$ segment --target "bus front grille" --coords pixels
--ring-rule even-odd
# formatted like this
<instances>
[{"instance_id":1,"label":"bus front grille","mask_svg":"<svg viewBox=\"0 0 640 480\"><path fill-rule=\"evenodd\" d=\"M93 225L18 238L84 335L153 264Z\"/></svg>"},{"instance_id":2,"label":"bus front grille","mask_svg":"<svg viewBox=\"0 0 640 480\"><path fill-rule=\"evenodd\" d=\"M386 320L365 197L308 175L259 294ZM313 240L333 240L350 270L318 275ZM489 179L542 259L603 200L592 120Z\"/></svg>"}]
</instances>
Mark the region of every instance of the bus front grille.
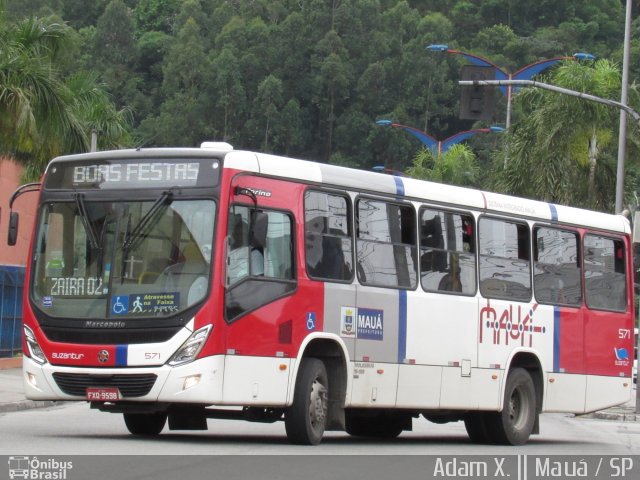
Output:
<instances>
[{"instance_id":1,"label":"bus front grille","mask_svg":"<svg viewBox=\"0 0 640 480\"><path fill-rule=\"evenodd\" d=\"M168 327L156 328L124 329L99 329L77 328L62 328L43 325L42 329L48 339L55 342L66 343L89 344L134 344L157 343L165 342L174 336L182 327L181 325Z\"/></svg>"},{"instance_id":2,"label":"bus front grille","mask_svg":"<svg viewBox=\"0 0 640 480\"><path fill-rule=\"evenodd\" d=\"M92 387L117 387L123 397L140 397L149 393L158 377L154 374L127 374L99 375L87 374L65 373L55 372L52 376L60 389L66 394L74 396L85 396L86 389Z\"/></svg>"}]
</instances>

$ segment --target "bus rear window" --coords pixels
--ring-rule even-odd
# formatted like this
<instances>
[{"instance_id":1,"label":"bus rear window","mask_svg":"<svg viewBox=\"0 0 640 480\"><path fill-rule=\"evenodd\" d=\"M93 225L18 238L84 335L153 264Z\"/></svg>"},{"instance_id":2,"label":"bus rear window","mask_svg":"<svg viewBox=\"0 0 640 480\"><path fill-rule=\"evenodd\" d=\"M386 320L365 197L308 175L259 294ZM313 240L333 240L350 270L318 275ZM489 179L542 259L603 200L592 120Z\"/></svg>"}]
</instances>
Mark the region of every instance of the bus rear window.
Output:
<instances>
[{"instance_id":1,"label":"bus rear window","mask_svg":"<svg viewBox=\"0 0 640 480\"><path fill-rule=\"evenodd\" d=\"M585 235L584 240L584 264L586 303L589 308L601 310L626 311L627 297L625 281L624 245L622 241L595 235Z\"/></svg>"}]
</instances>

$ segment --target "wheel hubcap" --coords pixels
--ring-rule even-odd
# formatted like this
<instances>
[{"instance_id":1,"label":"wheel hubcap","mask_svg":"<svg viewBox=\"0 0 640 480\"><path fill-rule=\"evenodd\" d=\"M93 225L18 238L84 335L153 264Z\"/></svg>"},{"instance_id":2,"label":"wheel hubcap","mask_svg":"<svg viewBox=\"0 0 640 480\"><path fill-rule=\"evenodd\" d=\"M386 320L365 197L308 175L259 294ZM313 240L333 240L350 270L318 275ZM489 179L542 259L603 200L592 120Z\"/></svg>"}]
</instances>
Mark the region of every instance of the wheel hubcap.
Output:
<instances>
[{"instance_id":1,"label":"wheel hubcap","mask_svg":"<svg viewBox=\"0 0 640 480\"><path fill-rule=\"evenodd\" d=\"M517 429L522 428L527 419L529 406L527 396L522 392L520 388L515 388L511 396L508 407L509 422Z\"/></svg>"}]
</instances>

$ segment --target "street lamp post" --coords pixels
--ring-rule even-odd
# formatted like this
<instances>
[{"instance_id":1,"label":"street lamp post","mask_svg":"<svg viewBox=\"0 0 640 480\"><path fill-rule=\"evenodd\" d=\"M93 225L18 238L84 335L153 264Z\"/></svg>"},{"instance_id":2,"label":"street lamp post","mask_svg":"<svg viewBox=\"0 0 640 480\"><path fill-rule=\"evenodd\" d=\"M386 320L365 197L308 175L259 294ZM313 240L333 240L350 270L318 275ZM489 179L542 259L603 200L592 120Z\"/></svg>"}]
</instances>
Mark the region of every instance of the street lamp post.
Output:
<instances>
[{"instance_id":1,"label":"street lamp post","mask_svg":"<svg viewBox=\"0 0 640 480\"><path fill-rule=\"evenodd\" d=\"M534 76L561 61L566 60L592 60L596 58L592 55L587 53L576 53L572 56L563 56L539 61L525 66L513 73L508 72L499 67L487 59L477 55L449 48L447 44L431 44L426 47L428 50L433 51L459 55L463 56L466 60L475 65L492 68L495 73L495 80L531 80ZM509 130L511 123L511 113L512 85L508 84L499 89L507 97L506 129Z\"/></svg>"},{"instance_id":2,"label":"street lamp post","mask_svg":"<svg viewBox=\"0 0 640 480\"><path fill-rule=\"evenodd\" d=\"M617 164L616 197L615 212L618 213L623 210L624 192L624 168L626 152L626 140L627 118L622 110L620 114ZM629 67L630 45L632 0L627 0L626 6L625 29L623 51L623 61L621 103L627 105L628 97L628 85ZM638 391L638 404L640 409L640 388Z\"/></svg>"},{"instance_id":3,"label":"street lamp post","mask_svg":"<svg viewBox=\"0 0 640 480\"><path fill-rule=\"evenodd\" d=\"M639 113L624 103L611 100L553 85L546 84L541 82L529 80L475 80L473 81L459 81L459 85L508 86L506 85L523 86L530 86L537 87L563 94L572 96L599 103L618 108L623 111L634 119L640 128L640 113ZM623 188L616 188L616 213L620 213L617 206L622 204ZM618 165L617 180L617 184L623 184L624 178L624 165Z\"/></svg>"},{"instance_id":4,"label":"street lamp post","mask_svg":"<svg viewBox=\"0 0 640 480\"><path fill-rule=\"evenodd\" d=\"M504 128L497 126L461 131L443 140L439 140L425 132L412 127L392 122L391 120L383 119L375 122L381 126L388 126L396 128L401 128L415 137L420 141L435 154L446 153L450 147L467 139L479 133L496 133L504 131Z\"/></svg>"}]
</instances>

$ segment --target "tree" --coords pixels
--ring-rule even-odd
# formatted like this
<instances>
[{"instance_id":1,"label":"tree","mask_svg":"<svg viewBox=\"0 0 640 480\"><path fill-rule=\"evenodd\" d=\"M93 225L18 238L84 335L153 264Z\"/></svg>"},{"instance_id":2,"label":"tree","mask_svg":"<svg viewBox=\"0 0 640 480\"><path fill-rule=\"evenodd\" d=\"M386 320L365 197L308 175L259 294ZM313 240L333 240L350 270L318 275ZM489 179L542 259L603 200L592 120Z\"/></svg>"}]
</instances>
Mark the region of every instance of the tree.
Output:
<instances>
[{"instance_id":1,"label":"tree","mask_svg":"<svg viewBox=\"0 0 640 480\"><path fill-rule=\"evenodd\" d=\"M213 85L214 89L218 92L215 101L215 105L218 110L222 110L222 115L216 116L222 119L222 139L226 141L230 140L232 136L232 129L239 123L239 119L245 99L245 92L237 58L229 48L225 48L212 62L212 71L214 72Z\"/></svg>"},{"instance_id":2,"label":"tree","mask_svg":"<svg viewBox=\"0 0 640 480\"><path fill-rule=\"evenodd\" d=\"M173 29L175 19L179 10L180 0L139 0L135 7L135 15L138 27L144 32L153 31L171 33Z\"/></svg>"},{"instance_id":3,"label":"tree","mask_svg":"<svg viewBox=\"0 0 640 480\"><path fill-rule=\"evenodd\" d=\"M282 85L282 81L273 75L269 75L262 81L258 87L258 92L256 100L256 104L259 114L264 120L264 140L261 148L265 151L269 151L269 138L271 125L278 115L283 101L282 96L283 92Z\"/></svg>"},{"instance_id":4,"label":"tree","mask_svg":"<svg viewBox=\"0 0 640 480\"><path fill-rule=\"evenodd\" d=\"M413 165L406 171L411 177L426 180L460 186L475 186L479 171L476 161L476 157L471 148L464 144L458 144L451 146L445 153L435 153L429 149L423 149L414 157Z\"/></svg>"},{"instance_id":5,"label":"tree","mask_svg":"<svg viewBox=\"0 0 640 480\"><path fill-rule=\"evenodd\" d=\"M203 41L198 24L194 19L190 18L185 22L172 46L165 57L164 68L164 78L161 90L164 100L160 108L160 115L143 120L140 129L147 143L164 145L195 146L211 136L212 132L209 91L206 87L211 84L209 61L203 46Z\"/></svg>"},{"instance_id":6,"label":"tree","mask_svg":"<svg viewBox=\"0 0 640 480\"><path fill-rule=\"evenodd\" d=\"M112 0L98 20L94 40L92 68L101 73L101 78L110 88L120 105L129 104L136 95L138 79L136 68L138 61L137 45L134 37L135 29L135 24L132 11L128 8L122 0Z\"/></svg>"},{"instance_id":7,"label":"tree","mask_svg":"<svg viewBox=\"0 0 640 480\"><path fill-rule=\"evenodd\" d=\"M614 188L600 188L598 183L610 178L615 150L608 149L616 144L619 110L601 104L540 89L525 89L516 98L516 103L523 110L518 123L511 132L507 152L507 167L497 185L510 193L517 193L545 200L605 210L610 208ZM592 64L570 61L553 70L545 82L573 90L584 92L604 98L614 99L620 95L620 72L616 65L606 60L598 60Z\"/></svg>"},{"instance_id":8,"label":"tree","mask_svg":"<svg viewBox=\"0 0 640 480\"><path fill-rule=\"evenodd\" d=\"M98 137L98 150L115 149L130 145L134 142L130 132L130 126L132 122L132 111L127 107L118 110L107 90L107 86L100 83L96 73L78 72L68 79L66 83L73 108L81 123L84 132L95 132Z\"/></svg>"},{"instance_id":9,"label":"tree","mask_svg":"<svg viewBox=\"0 0 640 480\"><path fill-rule=\"evenodd\" d=\"M301 148L304 144L304 129L300 105L297 100L292 98L284 106L281 113L281 134L283 141L284 155L291 155L293 150Z\"/></svg>"},{"instance_id":10,"label":"tree","mask_svg":"<svg viewBox=\"0 0 640 480\"><path fill-rule=\"evenodd\" d=\"M315 69L316 95L314 100L320 111L320 121L324 127L324 148L323 157L326 162L331 155L333 146L333 136L336 119L339 113L339 106L343 105L343 100L349 97L350 88L353 77L352 67L348 59L348 53L344 47L338 33L332 30L325 37L318 45L315 61Z\"/></svg>"},{"instance_id":11,"label":"tree","mask_svg":"<svg viewBox=\"0 0 640 480\"><path fill-rule=\"evenodd\" d=\"M59 24L47 25L37 20L29 19L15 24L0 23L0 148L2 152L26 161L32 161L41 166L50 156L68 148L81 150L86 148L87 144L79 122L68 102L64 85L52 66L57 54L63 47L68 39L69 28Z\"/></svg>"},{"instance_id":12,"label":"tree","mask_svg":"<svg viewBox=\"0 0 640 480\"><path fill-rule=\"evenodd\" d=\"M116 145L127 136L123 133L128 129L126 114L115 110L103 86L96 83L95 79L85 78L80 89L79 77L72 77L63 82L56 66L59 54L69 40L69 28L60 24L48 24L36 19L27 19L10 25L0 18L0 152L13 157L25 164L25 181L39 178L47 161L60 154L87 151L89 147L91 130L99 127L113 137L103 139L105 144Z\"/></svg>"}]
</instances>

